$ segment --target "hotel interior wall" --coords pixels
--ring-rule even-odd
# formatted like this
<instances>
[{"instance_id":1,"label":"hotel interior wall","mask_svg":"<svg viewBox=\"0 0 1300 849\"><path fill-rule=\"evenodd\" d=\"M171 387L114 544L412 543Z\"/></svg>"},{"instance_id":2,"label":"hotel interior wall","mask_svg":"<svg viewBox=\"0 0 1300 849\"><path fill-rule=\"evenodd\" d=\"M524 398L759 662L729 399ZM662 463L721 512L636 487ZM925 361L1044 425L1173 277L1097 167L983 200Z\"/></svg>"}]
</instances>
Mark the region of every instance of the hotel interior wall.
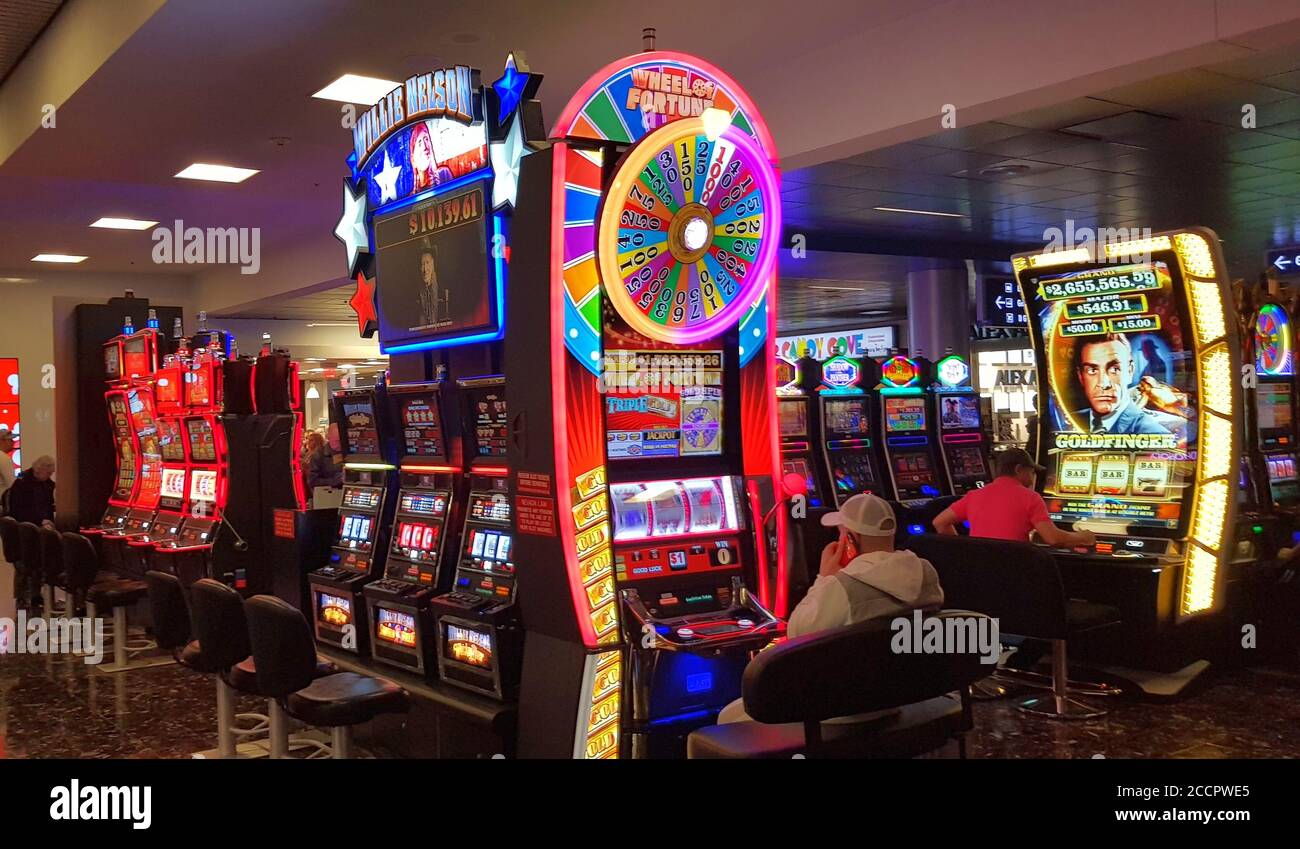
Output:
<instances>
[{"instance_id":1,"label":"hotel interior wall","mask_svg":"<svg viewBox=\"0 0 1300 849\"><path fill-rule=\"evenodd\" d=\"M26 463L46 453L55 457L58 466L56 495L58 510L75 511L77 500L76 379L75 324L74 309L80 303L103 303L130 288L139 296L157 304L182 307L187 318L192 315L191 287L186 277L154 274L147 275L22 269L0 271L0 277L27 278L30 282L0 284L0 356L19 358L23 458ZM54 365L54 389L44 387L43 373L45 364ZM137 328L144 327L145 315L132 316ZM104 413L104 427L109 427Z\"/></svg>"}]
</instances>

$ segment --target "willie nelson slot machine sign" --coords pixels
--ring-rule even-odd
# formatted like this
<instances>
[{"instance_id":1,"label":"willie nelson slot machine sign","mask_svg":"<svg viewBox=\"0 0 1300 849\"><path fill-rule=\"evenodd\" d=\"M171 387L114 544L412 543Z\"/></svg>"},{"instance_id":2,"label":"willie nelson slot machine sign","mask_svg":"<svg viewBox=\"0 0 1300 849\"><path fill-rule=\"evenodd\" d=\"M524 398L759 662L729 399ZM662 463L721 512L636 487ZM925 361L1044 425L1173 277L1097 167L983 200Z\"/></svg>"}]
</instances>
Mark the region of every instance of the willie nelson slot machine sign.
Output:
<instances>
[{"instance_id":1,"label":"willie nelson slot machine sign","mask_svg":"<svg viewBox=\"0 0 1300 849\"><path fill-rule=\"evenodd\" d=\"M523 163L505 367L512 386L512 412L527 424L513 436L518 459L519 557L538 566L519 573L526 639L520 754L600 758L646 751L624 742L629 735L644 738L650 725L694 712L708 713L738 679L746 650L770 640L787 603L782 511L772 509L780 495L780 464L774 393L775 270L780 223L776 148L753 103L730 76L694 56L653 50L612 63L592 76L571 100L552 130L553 146ZM712 658L739 657L738 663L686 673L685 656L701 658L706 641ZM654 664L681 671L677 686L639 674ZM645 692L634 705L623 693Z\"/></svg>"}]
</instances>

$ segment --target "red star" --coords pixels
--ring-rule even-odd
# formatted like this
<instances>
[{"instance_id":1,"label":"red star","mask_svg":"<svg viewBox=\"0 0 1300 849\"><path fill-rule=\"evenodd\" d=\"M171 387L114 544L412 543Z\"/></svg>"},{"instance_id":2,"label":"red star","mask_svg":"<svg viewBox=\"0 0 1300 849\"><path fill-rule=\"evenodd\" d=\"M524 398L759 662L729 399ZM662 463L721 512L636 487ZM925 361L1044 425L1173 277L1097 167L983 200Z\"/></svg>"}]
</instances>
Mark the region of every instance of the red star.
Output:
<instances>
[{"instance_id":1,"label":"red star","mask_svg":"<svg viewBox=\"0 0 1300 849\"><path fill-rule=\"evenodd\" d=\"M348 303L357 315L359 335L365 338L372 338L377 331L377 317L374 296L374 282L367 279L363 272L356 275L357 288Z\"/></svg>"}]
</instances>

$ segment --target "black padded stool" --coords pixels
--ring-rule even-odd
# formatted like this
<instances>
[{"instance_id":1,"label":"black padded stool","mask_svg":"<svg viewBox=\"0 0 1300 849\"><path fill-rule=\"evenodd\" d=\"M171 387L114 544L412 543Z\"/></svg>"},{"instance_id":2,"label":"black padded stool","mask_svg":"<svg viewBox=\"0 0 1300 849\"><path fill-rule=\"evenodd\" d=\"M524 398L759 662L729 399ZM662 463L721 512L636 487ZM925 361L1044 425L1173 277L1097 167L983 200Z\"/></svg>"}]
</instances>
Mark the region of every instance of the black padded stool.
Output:
<instances>
[{"instance_id":1,"label":"black padded stool","mask_svg":"<svg viewBox=\"0 0 1300 849\"><path fill-rule=\"evenodd\" d=\"M1120 689L1102 684L1077 684L1068 680L1068 640L1089 631L1121 623L1119 609L1067 598L1056 561L1045 548L1025 542L929 534L910 538L907 547L930 562L939 574L946 605L979 610L999 620L1000 632L1049 641L1052 647L1052 669L1050 677L1016 670L999 670L999 676L1011 673L1016 681L1026 686L1050 689L1050 695L1023 699L1016 704L1021 710L1058 719L1090 719L1104 715L1106 711L1073 697L1080 695L1120 695Z\"/></svg>"},{"instance_id":2,"label":"black padded stool","mask_svg":"<svg viewBox=\"0 0 1300 849\"><path fill-rule=\"evenodd\" d=\"M312 629L300 611L275 596L259 595L247 600L246 609L258 683L262 690L280 701L289 715L309 725L331 729L333 758L350 757L352 726L367 722L382 714L407 712L410 706L409 694L402 687L381 679L349 672L339 672L317 678L318 661Z\"/></svg>"},{"instance_id":3,"label":"black padded stool","mask_svg":"<svg viewBox=\"0 0 1300 849\"><path fill-rule=\"evenodd\" d=\"M35 592L39 584L40 577L43 573L43 547L41 543L40 530L38 526L29 522L19 522L18 527L18 534L20 554L15 591L15 598L17 607L31 609L36 599Z\"/></svg>"},{"instance_id":4,"label":"black padded stool","mask_svg":"<svg viewBox=\"0 0 1300 849\"><path fill-rule=\"evenodd\" d=\"M145 575L155 641L160 649L167 651L179 662L191 668L197 668L201 661L198 640L191 640L192 628L183 590L175 576L157 571L149 571ZM186 650L192 643L194 647L188 662L184 659Z\"/></svg>"},{"instance_id":5,"label":"black padded stool","mask_svg":"<svg viewBox=\"0 0 1300 849\"><path fill-rule=\"evenodd\" d=\"M74 616L75 606L67 587L66 573L62 551L62 537L60 532L52 528L40 526L38 532L42 553L42 571L39 577L45 617L52 617L56 615L55 603L55 590L63 590L65 597L64 608L56 613L66 616Z\"/></svg>"},{"instance_id":6,"label":"black padded stool","mask_svg":"<svg viewBox=\"0 0 1300 849\"><path fill-rule=\"evenodd\" d=\"M0 553L4 558L15 570L13 586L15 600L20 597L21 560L21 544L19 536L19 522L11 516L0 516Z\"/></svg>"}]
</instances>

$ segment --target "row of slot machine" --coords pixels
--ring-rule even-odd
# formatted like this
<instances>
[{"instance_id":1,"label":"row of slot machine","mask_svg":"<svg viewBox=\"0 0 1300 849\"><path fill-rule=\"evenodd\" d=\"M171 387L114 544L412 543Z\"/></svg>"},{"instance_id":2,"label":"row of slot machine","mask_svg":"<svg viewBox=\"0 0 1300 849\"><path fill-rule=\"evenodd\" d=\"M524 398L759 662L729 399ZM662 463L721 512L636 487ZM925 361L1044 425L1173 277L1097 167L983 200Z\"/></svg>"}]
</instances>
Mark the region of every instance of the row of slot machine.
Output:
<instances>
[{"instance_id":1,"label":"row of slot machine","mask_svg":"<svg viewBox=\"0 0 1300 849\"><path fill-rule=\"evenodd\" d=\"M913 509L941 496L958 496L989 481L991 436L966 360L950 352L936 363L895 352L882 359L836 356L821 362L811 358L777 362L777 394L783 470L804 478L809 507L816 511L833 510L854 494L870 492Z\"/></svg>"},{"instance_id":2,"label":"row of slot machine","mask_svg":"<svg viewBox=\"0 0 1300 849\"><path fill-rule=\"evenodd\" d=\"M82 530L98 542L105 561L115 569L138 576L151 569L165 570L189 581L214 576L248 594L269 590L270 568L263 554L262 528L273 508L304 509L306 496L297 464L304 425L297 366L284 351L274 351L266 341L258 357L239 357L227 332L209 329L201 312L197 332L186 338L177 318L170 341L160 331L152 311L145 327L137 331L128 316L122 334L104 343L104 367L109 387L105 397L115 448L115 475L107 507L98 524Z\"/></svg>"},{"instance_id":3,"label":"row of slot machine","mask_svg":"<svg viewBox=\"0 0 1300 849\"><path fill-rule=\"evenodd\" d=\"M518 681L522 635L515 606L514 517L506 479L506 407L504 377L487 376L339 391L332 397L332 417L338 422L343 453L344 486L330 563L308 576L313 619L320 640L380 661L498 698L513 697Z\"/></svg>"}]
</instances>

